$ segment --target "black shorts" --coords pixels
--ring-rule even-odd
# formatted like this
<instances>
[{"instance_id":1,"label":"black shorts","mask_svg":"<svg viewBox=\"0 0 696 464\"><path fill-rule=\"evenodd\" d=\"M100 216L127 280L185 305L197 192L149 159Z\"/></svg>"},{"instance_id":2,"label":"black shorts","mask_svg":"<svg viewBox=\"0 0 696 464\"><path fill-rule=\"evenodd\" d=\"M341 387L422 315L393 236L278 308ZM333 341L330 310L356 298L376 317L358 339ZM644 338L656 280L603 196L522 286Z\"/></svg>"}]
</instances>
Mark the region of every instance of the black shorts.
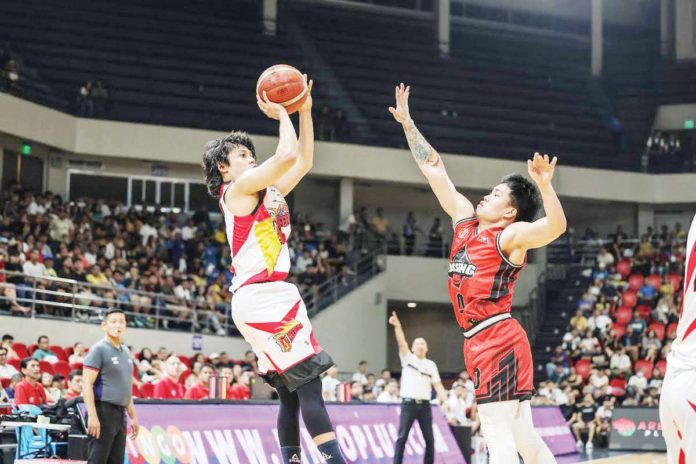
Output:
<instances>
[{"instance_id":1,"label":"black shorts","mask_svg":"<svg viewBox=\"0 0 696 464\"><path fill-rule=\"evenodd\" d=\"M334 361L328 353L322 350L322 351L292 367L280 374L272 370L261 376L268 384L275 388L284 387L293 392L307 383L318 377L324 372L334 365Z\"/></svg>"}]
</instances>

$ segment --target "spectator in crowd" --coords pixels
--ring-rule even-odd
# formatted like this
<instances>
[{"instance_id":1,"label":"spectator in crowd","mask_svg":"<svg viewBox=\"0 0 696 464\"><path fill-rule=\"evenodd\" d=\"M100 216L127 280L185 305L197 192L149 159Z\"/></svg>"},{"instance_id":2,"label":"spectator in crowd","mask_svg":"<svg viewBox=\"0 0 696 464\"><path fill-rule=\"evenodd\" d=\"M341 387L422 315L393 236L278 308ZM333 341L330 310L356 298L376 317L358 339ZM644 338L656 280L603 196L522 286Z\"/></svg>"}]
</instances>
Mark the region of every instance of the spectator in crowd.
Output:
<instances>
[{"instance_id":1,"label":"spectator in crowd","mask_svg":"<svg viewBox=\"0 0 696 464\"><path fill-rule=\"evenodd\" d=\"M185 399L196 400L205 399L209 398L209 382L215 371L214 367L209 364L204 364L201 368L197 376L197 382L187 390L184 396Z\"/></svg>"},{"instance_id":2,"label":"spectator in crowd","mask_svg":"<svg viewBox=\"0 0 696 464\"><path fill-rule=\"evenodd\" d=\"M443 228L441 224L441 217L435 217L428 234L428 244L426 252L426 256L439 257L444 257L444 249Z\"/></svg>"},{"instance_id":3,"label":"spectator in crowd","mask_svg":"<svg viewBox=\"0 0 696 464\"><path fill-rule=\"evenodd\" d=\"M326 371L325 375L322 379L322 396L325 401L337 401L337 389L341 382L337 379L338 371L337 367L338 366L334 365Z\"/></svg>"},{"instance_id":4,"label":"spectator in crowd","mask_svg":"<svg viewBox=\"0 0 696 464\"><path fill-rule=\"evenodd\" d=\"M243 370L241 374L237 376L236 380L231 387L228 392L228 399L237 400L249 400L251 397L251 385L253 374L249 369Z\"/></svg>"},{"instance_id":5,"label":"spectator in crowd","mask_svg":"<svg viewBox=\"0 0 696 464\"><path fill-rule=\"evenodd\" d=\"M35 359L40 361L43 360L54 363L58 360L58 355L49 349L50 344L48 336L43 335L38 338L36 350L33 352L32 357Z\"/></svg>"},{"instance_id":6,"label":"spectator in crowd","mask_svg":"<svg viewBox=\"0 0 696 464\"><path fill-rule=\"evenodd\" d=\"M399 395L399 386L398 382L394 379L390 379L386 384L384 388L379 394L376 399L377 402L384 403L400 403L401 399Z\"/></svg>"},{"instance_id":7,"label":"spectator in crowd","mask_svg":"<svg viewBox=\"0 0 696 464\"><path fill-rule=\"evenodd\" d=\"M82 369L77 369L70 372L68 378L68 388L65 393L65 400L69 400L78 397L82 395Z\"/></svg>"},{"instance_id":8,"label":"spectator in crowd","mask_svg":"<svg viewBox=\"0 0 696 464\"><path fill-rule=\"evenodd\" d=\"M4 273L0 272L0 296L7 300L10 304L10 308L13 313L17 313L26 314L32 311L31 309L18 303L17 296L17 288L15 284L9 281ZM4 269L11 270L6 264L7 255L5 250L0 249L0 271Z\"/></svg>"},{"instance_id":9,"label":"spectator in crowd","mask_svg":"<svg viewBox=\"0 0 696 464\"><path fill-rule=\"evenodd\" d=\"M354 373L352 377L352 381L360 382L364 386L368 384L366 375L368 367L367 361L363 360L358 363L358 371Z\"/></svg>"},{"instance_id":10,"label":"spectator in crowd","mask_svg":"<svg viewBox=\"0 0 696 464\"><path fill-rule=\"evenodd\" d=\"M46 392L47 403L51 404L56 402L61 399L63 394L62 390L59 385L64 383L65 378L61 375L53 375L47 372L43 372L41 376L41 383L44 387Z\"/></svg>"},{"instance_id":11,"label":"spectator in crowd","mask_svg":"<svg viewBox=\"0 0 696 464\"><path fill-rule=\"evenodd\" d=\"M412 255L415 247L416 235L418 232L422 233L422 231L417 225L415 217L413 212L408 212L406 219L402 228L402 235L404 242L404 253L408 256Z\"/></svg>"},{"instance_id":12,"label":"spectator in crowd","mask_svg":"<svg viewBox=\"0 0 696 464\"><path fill-rule=\"evenodd\" d=\"M390 370L385 368L380 373L380 377L376 380L374 390L375 395L379 396L380 392L383 391L387 384L392 378Z\"/></svg>"},{"instance_id":13,"label":"spectator in crowd","mask_svg":"<svg viewBox=\"0 0 696 464\"><path fill-rule=\"evenodd\" d=\"M23 381L24 377L21 373L13 375L10 379L9 385L5 388L5 392L9 399L13 400L15 399L16 387L19 383Z\"/></svg>"},{"instance_id":14,"label":"spectator in crowd","mask_svg":"<svg viewBox=\"0 0 696 464\"><path fill-rule=\"evenodd\" d=\"M470 422L467 415L473 405L473 401L470 400L466 387L463 382L455 381L452 386L447 399L444 403L443 406L448 422L452 425L469 425Z\"/></svg>"},{"instance_id":15,"label":"spectator in crowd","mask_svg":"<svg viewBox=\"0 0 696 464\"><path fill-rule=\"evenodd\" d=\"M574 329L581 333L587 332L588 324L587 320L584 314L584 309L578 309L575 316L570 320L570 326Z\"/></svg>"},{"instance_id":16,"label":"spectator in crowd","mask_svg":"<svg viewBox=\"0 0 696 464\"><path fill-rule=\"evenodd\" d=\"M628 388L627 394L630 396L642 396L648 385L647 380L643 371L639 369L637 369L636 373L630 377L627 384Z\"/></svg>"},{"instance_id":17,"label":"spectator in crowd","mask_svg":"<svg viewBox=\"0 0 696 464\"><path fill-rule=\"evenodd\" d=\"M164 364L164 371L165 377L158 381L154 385L154 397L160 399L183 399L185 394L184 386L179 382L179 378L182 372L182 365L180 359L174 355L170 355Z\"/></svg>"},{"instance_id":18,"label":"spectator in crowd","mask_svg":"<svg viewBox=\"0 0 696 464\"><path fill-rule=\"evenodd\" d=\"M645 278L644 283L638 290L638 295L639 303L653 306L659 296L656 288L650 284L647 278Z\"/></svg>"},{"instance_id":19,"label":"spectator in crowd","mask_svg":"<svg viewBox=\"0 0 696 464\"><path fill-rule=\"evenodd\" d=\"M382 208L377 208L375 216L372 219L372 229L375 233L380 244L384 243L390 230L390 225L388 219L384 217L384 213Z\"/></svg>"},{"instance_id":20,"label":"spectator in crowd","mask_svg":"<svg viewBox=\"0 0 696 464\"><path fill-rule=\"evenodd\" d=\"M630 374L632 367L631 359L626 352L625 348L622 347L616 352L612 356L610 362L610 369L613 375L626 375Z\"/></svg>"},{"instance_id":21,"label":"spectator in crowd","mask_svg":"<svg viewBox=\"0 0 696 464\"><path fill-rule=\"evenodd\" d=\"M647 334L643 336L641 347L641 353L643 358L653 362L657 360L662 344L655 331L651 329Z\"/></svg>"},{"instance_id":22,"label":"spectator in crowd","mask_svg":"<svg viewBox=\"0 0 696 464\"><path fill-rule=\"evenodd\" d=\"M76 342L73 346L73 353L69 356L68 360L69 364L74 364L83 363L86 355L86 346L80 342Z\"/></svg>"},{"instance_id":23,"label":"spectator in crowd","mask_svg":"<svg viewBox=\"0 0 696 464\"><path fill-rule=\"evenodd\" d=\"M610 267L614 264L615 260L614 256L608 252L607 246L602 246L597 256L597 263L603 263L606 267Z\"/></svg>"},{"instance_id":24,"label":"spectator in crowd","mask_svg":"<svg viewBox=\"0 0 696 464\"><path fill-rule=\"evenodd\" d=\"M40 381L41 375L38 360L29 357L23 359L20 365L22 373L24 377L22 381L16 384L14 389L15 393L14 400L16 405L20 405L29 404L39 406L47 403L47 398L45 390Z\"/></svg>"},{"instance_id":25,"label":"spectator in crowd","mask_svg":"<svg viewBox=\"0 0 696 464\"><path fill-rule=\"evenodd\" d=\"M8 350L4 347L0 347L0 378L10 378L14 375L19 373L15 367L7 363L8 354Z\"/></svg>"},{"instance_id":26,"label":"spectator in crowd","mask_svg":"<svg viewBox=\"0 0 696 464\"><path fill-rule=\"evenodd\" d=\"M351 385L351 401L360 403L364 402L363 399L363 392L364 394L363 384L359 381L352 380Z\"/></svg>"},{"instance_id":27,"label":"spectator in crowd","mask_svg":"<svg viewBox=\"0 0 696 464\"><path fill-rule=\"evenodd\" d=\"M581 451L583 447L590 453L594 446L593 441L596 428L596 411L598 409L591 394L586 394L583 399L582 403L576 406L576 411L569 423L577 441L577 446ZM584 446L581 435L584 431L588 432L587 444Z\"/></svg>"},{"instance_id":28,"label":"spectator in crowd","mask_svg":"<svg viewBox=\"0 0 696 464\"><path fill-rule=\"evenodd\" d=\"M611 420L613 413L613 403L612 399L605 399L602 404L597 410L595 414L596 425L595 430L596 437L597 436L603 437L603 442L608 443L608 437L611 431Z\"/></svg>"},{"instance_id":29,"label":"spectator in crowd","mask_svg":"<svg viewBox=\"0 0 696 464\"><path fill-rule=\"evenodd\" d=\"M20 358L17 354L13 349L14 339L11 334L4 334L0 343L0 347L4 348L7 352L7 360L20 360Z\"/></svg>"}]
</instances>

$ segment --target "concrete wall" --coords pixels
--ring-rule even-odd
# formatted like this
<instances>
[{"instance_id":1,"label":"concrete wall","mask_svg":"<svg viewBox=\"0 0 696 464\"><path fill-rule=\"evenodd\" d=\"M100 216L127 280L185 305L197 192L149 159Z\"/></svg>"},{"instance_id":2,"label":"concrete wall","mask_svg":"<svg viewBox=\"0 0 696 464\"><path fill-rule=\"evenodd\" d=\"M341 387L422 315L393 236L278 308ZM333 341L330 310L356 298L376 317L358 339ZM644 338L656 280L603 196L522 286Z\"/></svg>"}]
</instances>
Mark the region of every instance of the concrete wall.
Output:
<instances>
[{"instance_id":1,"label":"concrete wall","mask_svg":"<svg viewBox=\"0 0 696 464\"><path fill-rule=\"evenodd\" d=\"M676 19L676 23L675 27L676 31L675 37L676 41L676 56L678 60L691 60L696 59L696 1L692 0L676 0L675 15Z\"/></svg>"}]
</instances>

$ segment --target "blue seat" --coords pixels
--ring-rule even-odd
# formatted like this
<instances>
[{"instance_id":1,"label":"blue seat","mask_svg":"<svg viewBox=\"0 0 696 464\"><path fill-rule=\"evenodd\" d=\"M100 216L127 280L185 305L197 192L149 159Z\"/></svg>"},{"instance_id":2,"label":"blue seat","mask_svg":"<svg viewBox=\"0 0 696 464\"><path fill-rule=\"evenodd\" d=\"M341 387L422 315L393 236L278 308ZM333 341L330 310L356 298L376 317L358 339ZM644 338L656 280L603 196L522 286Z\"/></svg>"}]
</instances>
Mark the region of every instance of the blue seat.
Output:
<instances>
[{"instance_id":1,"label":"blue seat","mask_svg":"<svg viewBox=\"0 0 696 464\"><path fill-rule=\"evenodd\" d=\"M44 457L48 458L57 454L57 450L58 446L67 446L66 442L55 442L48 434L48 430L44 428L35 428L31 426L23 426L15 429L17 442L16 454L15 459L28 459ZM35 418L42 413L41 409L37 406L31 405L19 405L12 408L14 414L25 413Z\"/></svg>"}]
</instances>

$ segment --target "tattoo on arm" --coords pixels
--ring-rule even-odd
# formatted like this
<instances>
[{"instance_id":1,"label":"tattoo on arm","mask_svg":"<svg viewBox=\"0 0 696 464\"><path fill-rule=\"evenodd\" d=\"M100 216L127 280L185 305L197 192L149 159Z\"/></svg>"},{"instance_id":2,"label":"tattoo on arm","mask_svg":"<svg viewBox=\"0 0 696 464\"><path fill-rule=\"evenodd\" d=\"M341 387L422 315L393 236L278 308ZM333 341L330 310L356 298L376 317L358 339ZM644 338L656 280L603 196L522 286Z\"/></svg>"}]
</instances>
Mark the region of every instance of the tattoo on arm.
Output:
<instances>
[{"instance_id":1,"label":"tattoo on arm","mask_svg":"<svg viewBox=\"0 0 696 464\"><path fill-rule=\"evenodd\" d=\"M409 147L416 161L420 165L426 164L436 165L439 161L439 156L437 153L418 130L412 120L408 120L410 121L404 126L404 130Z\"/></svg>"}]
</instances>

